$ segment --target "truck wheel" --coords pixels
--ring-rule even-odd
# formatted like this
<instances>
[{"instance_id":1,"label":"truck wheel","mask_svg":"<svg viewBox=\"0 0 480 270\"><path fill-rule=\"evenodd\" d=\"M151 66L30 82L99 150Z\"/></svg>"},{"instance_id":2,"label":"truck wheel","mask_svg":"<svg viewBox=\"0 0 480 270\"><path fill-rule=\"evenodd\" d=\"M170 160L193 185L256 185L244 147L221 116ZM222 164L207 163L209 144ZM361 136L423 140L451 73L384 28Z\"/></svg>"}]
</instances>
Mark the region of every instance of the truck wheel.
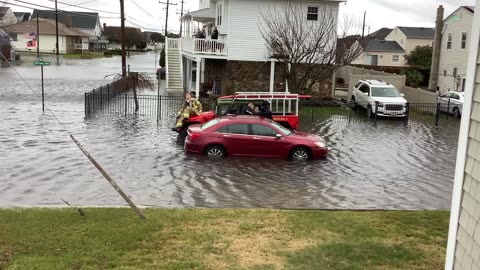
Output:
<instances>
[{"instance_id":1,"label":"truck wheel","mask_svg":"<svg viewBox=\"0 0 480 270\"><path fill-rule=\"evenodd\" d=\"M351 106L353 110L357 110L358 106L356 102L356 100L354 96L352 96L351 101Z\"/></svg>"},{"instance_id":2,"label":"truck wheel","mask_svg":"<svg viewBox=\"0 0 480 270\"><path fill-rule=\"evenodd\" d=\"M373 114L372 107L370 106L368 106L367 111L367 117L369 118L373 118L374 116L374 112Z\"/></svg>"}]
</instances>

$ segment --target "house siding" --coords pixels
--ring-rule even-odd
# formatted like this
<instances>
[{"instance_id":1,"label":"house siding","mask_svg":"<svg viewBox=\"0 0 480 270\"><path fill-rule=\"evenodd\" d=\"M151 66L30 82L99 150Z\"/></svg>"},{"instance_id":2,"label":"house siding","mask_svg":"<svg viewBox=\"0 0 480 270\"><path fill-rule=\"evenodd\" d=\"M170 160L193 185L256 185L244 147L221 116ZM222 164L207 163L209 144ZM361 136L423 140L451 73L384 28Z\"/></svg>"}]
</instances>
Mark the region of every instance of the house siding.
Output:
<instances>
[{"instance_id":1,"label":"house siding","mask_svg":"<svg viewBox=\"0 0 480 270\"><path fill-rule=\"evenodd\" d=\"M365 65L369 65L368 60L368 56L371 55L378 55L378 66L390 66L399 67L404 66L406 65L404 55L404 53L400 52L364 52L351 64ZM399 62L394 64L393 60L393 56L398 54L399 58Z\"/></svg>"},{"instance_id":2,"label":"house siding","mask_svg":"<svg viewBox=\"0 0 480 270\"><path fill-rule=\"evenodd\" d=\"M408 66L408 65L405 60L404 61L406 55L410 54L410 52L414 50L417 46L432 46L433 41L433 37L432 39L418 39L408 38L400 29L396 28L385 38L385 40L392 41L396 41L405 51L405 52L402 56L402 60L403 66Z\"/></svg>"},{"instance_id":3,"label":"house siding","mask_svg":"<svg viewBox=\"0 0 480 270\"><path fill-rule=\"evenodd\" d=\"M473 18L473 14L462 8L452 14L444 23L444 32L442 40L439 65L438 86L441 93L444 93L450 90L462 90L462 82L466 75L467 65L468 60L470 37L472 29ZM466 49L461 49L461 40L463 31L467 33L467 40ZM453 34L452 48L447 50L447 41L449 32ZM457 68L457 74L460 78L456 79L453 75L454 68ZM459 18L458 20L451 18Z\"/></svg>"},{"instance_id":4,"label":"house siding","mask_svg":"<svg viewBox=\"0 0 480 270\"><path fill-rule=\"evenodd\" d=\"M253 61L267 61L267 57L269 57L269 53L266 46L260 29L263 22L262 15L269 11L274 12L275 8L280 8L282 4L271 1L241 0L232 0L231 5L232 14L226 19L230 21L230 29L228 37L228 60ZM338 17L338 2L322 1L302 1L300 4L305 13L301 16L306 16L308 6L319 6L319 18L321 18L322 10L333 9L333 16ZM317 22L320 23L321 19ZM249 18L247 21L245 18Z\"/></svg>"},{"instance_id":5,"label":"house siding","mask_svg":"<svg viewBox=\"0 0 480 270\"><path fill-rule=\"evenodd\" d=\"M455 270L461 270L480 269L480 175L480 57L477 61L476 71L476 77L473 96L472 111L470 117L470 126L465 171L465 176L463 186L463 192L460 213L459 225L456 239L456 243L454 265Z\"/></svg>"},{"instance_id":6,"label":"house siding","mask_svg":"<svg viewBox=\"0 0 480 270\"><path fill-rule=\"evenodd\" d=\"M40 40L40 52L48 52L50 53L55 52L56 36L54 35L41 35ZM17 35L17 41L12 41L12 47L17 51L36 51L36 48L27 49L26 43L30 40L23 37L23 34L19 33ZM70 37L62 36L59 36L59 49L60 53L67 53L68 49L68 42L70 39Z\"/></svg>"}]
</instances>

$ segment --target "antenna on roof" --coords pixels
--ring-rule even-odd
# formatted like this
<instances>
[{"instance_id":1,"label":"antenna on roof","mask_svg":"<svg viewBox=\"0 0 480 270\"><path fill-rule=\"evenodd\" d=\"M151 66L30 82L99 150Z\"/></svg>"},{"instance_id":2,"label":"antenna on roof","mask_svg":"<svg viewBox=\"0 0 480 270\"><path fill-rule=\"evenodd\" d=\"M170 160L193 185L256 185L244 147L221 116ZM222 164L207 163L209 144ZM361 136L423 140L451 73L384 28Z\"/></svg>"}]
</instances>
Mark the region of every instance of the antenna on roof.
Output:
<instances>
[{"instance_id":1,"label":"antenna on roof","mask_svg":"<svg viewBox=\"0 0 480 270\"><path fill-rule=\"evenodd\" d=\"M365 30L365 26L366 14L366 10L364 13L363 25L362 30L362 38L364 38Z\"/></svg>"}]
</instances>

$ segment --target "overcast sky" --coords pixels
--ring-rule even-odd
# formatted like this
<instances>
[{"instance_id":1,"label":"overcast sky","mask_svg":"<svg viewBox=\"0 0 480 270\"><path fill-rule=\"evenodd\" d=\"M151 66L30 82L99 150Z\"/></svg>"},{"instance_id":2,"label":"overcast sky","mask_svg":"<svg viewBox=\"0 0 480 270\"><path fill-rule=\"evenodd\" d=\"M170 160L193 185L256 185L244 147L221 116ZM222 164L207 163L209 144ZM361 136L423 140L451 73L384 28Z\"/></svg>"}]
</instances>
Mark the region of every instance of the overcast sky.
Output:
<instances>
[{"instance_id":1,"label":"overcast sky","mask_svg":"<svg viewBox=\"0 0 480 270\"><path fill-rule=\"evenodd\" d=\"M346 16L355 18L359 25L363 18L363 12L367 11L366 22L367 25L366 30L372 32L382 27L408 26L429 27L434 27L437 6L442 4L445 8L445 16L447 16L457 8L462 5L474 5L475 0L445 0L441 1L425 0L349 0L344 4L340 4L340 20ZM159 0L125 0L125 10L127 17L127 25L141 27L143 30L160 31L164 30L165 18L165 5L159 4ZM120 19L110 17L119 17L119 0L58 0L59 2L77 5L105 11L100 13L102 17L101 22L110 25L120 25ZM179 32L179 24L180 0L170 0L177 6L171 6L169 14L169 31ZM184 0L184 11L188 10L193 11L198 9L199 0ZM54 8L54 0L21 0L23 1ZM60 9L72 11L89 11L80 8L59 4ZM29 5L12 0L6 0L13 4L34 7L33 5ZM25 11L30 9L28 9L11 5L14 11Z\"/></svg>"}]
</instances>

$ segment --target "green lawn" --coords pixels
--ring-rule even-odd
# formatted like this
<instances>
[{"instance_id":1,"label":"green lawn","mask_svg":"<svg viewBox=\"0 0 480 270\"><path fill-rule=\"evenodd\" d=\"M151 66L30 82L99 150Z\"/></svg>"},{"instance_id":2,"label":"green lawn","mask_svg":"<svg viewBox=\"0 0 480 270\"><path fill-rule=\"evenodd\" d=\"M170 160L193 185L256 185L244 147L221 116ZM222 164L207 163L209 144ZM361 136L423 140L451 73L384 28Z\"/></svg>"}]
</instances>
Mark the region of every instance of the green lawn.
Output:
<instances>
[{"instance_id":1,"label":"green lawn","mask_svg":"<svg viewBox=\"0 0 480 270\"><path fill-rule=\"evenodd\" d=\"M27 209L23 210L0 210L0 269L220 269L442 269L447 236L449 212L441 211L356 212L257 210L201 209L179 210L149 209L144 211L148 220L141 220L129 209L85 209L86 216L82 217L72 209Z\"/></svg>"}]
</instances>

